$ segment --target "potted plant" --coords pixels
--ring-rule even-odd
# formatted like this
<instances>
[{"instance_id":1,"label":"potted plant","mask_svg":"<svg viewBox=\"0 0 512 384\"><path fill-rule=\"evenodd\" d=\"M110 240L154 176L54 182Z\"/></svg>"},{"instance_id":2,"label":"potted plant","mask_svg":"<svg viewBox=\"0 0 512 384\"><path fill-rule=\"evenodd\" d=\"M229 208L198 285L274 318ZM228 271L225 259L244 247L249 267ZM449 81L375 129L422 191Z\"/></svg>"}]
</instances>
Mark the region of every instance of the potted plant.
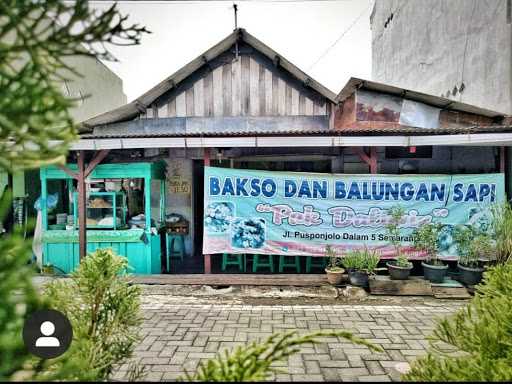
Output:
<instances>
[{"instance_id":1,"label":"potted plant","mask_svg":"<svg viewBox=\"0 0 512 384\"><path fill-rule=\"evenodd\" d=\"M434 283L442 283L447 273L448 265L445 265L438 257L437 251L438 249L438 237L441 229L441 225L437 223L427 223L415 230L413 234L414 240L414 245L417 249L425 251L427 255L426 261L422 262L424 273L424 277L428 280Z\"/></svg>"},{"instance_id":2,"label":"potted plant","mask_svg":"<svg viewBox=\"0 0 512 384\"><path fill-rule=\"evenodd\" d=\"M351 251L343 258L343 265L347 270L350 282L353 286L367 287L368 283L369 275L375 274L374 273L380 260L378 253L374 250L369 250L366 246L365 248Z\"/></svg>"},{"instance_id":3,"label":"potted plant","mask_svg":"<svg viewBox=\"0 0 512 384\"><path fill-rule=\"evenodd\" d=\"M402 251L399 226L405 210L401 207L397 206L390 210L391 221L385 226L391 243L394 248L396 259L387 263L386 265L391 279L396 280L404 280L408 279L413 266Z\"/></svg>"},{"instance_id":4,"label":"potted plant","mask_svg":"<svg viewBox=\"0 0 512 384\"><path fill-rule=\"evenodd\" d=\"M471 226L461 225L454 232L454 239L457 244L460 255L458 263L458 268L461 273L460 276L460 280L467 285L474 285L479 284L482 279L484 269L480 264L480 258L488 258L493 253L494 249L491 238L488 234L482 233L478 234Z\"/></svg>"},{"instance_id":5,"label":"potted plant","mask_svg":"<svg viewBox=\"0 0 512 384\"><path fill-rule=\"evenodd\" d=\"M331 246L327 246L325 252L326 257L328 258L327 263L325 270L327 277L328 282L332 285L340 285L342 281L343 275L345 271L342 267L341 257L338 256L335 251Z\"/></svg>"}]
</instances>

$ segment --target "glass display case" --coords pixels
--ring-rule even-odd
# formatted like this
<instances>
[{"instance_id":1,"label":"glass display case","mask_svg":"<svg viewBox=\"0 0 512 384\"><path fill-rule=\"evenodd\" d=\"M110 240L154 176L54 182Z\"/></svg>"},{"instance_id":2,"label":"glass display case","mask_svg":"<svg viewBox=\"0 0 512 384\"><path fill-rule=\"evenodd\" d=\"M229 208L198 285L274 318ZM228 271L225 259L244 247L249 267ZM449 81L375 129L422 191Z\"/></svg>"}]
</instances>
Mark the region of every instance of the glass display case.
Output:
<instances>
[{"instance_id":1,"label":"glass display case","mask_svg":"<svg viewBox=\"0 0 512 384\"><path fill-rule=\"evenodd\" d=\"M86 200L86 224L88 229L123 229L127 227L126 223L127 209L126 197L125 192L90 192ZM73 198L74 218L75 228L78 228L78 194L76 191Z\"/></svg>"}]
</instances>

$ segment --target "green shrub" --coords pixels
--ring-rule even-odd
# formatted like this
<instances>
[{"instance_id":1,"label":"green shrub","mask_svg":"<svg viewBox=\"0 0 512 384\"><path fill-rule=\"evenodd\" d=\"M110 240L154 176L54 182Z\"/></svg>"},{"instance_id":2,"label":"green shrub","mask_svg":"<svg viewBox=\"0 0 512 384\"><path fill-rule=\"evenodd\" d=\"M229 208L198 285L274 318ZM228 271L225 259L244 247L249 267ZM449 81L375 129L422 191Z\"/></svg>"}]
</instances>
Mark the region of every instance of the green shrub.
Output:
<instances>
[{"instance_id":1,"label":"green shrub","mask_svg":"<svg viewBox=\"0 0 512 384\"><path fill-rule=\"evenodd\" d=\"M364 271L370 274L374 273L380 260L380 256L378 254L376 250L372 250L365 247L364 248L352 250L348 252L345 256L342 261L343 265L346 269L352 269L360 271Z\"/></svg>"},{"instance_id":2,"label":"green shrub","mask_svg":"<svg viewBox=\"0 0 512 384\"><path fill-rule=\"evenodd\" d=\"M396 266L406 268L411 267L412 263L408 260L407 256L405 256L402 252L395 260L395 264Z\"/></svg>"},{"instance_id":3,"label":"green shrub","mask_svg":"<svg viewBox=\"0 0 512 384\"><path fill-rule=\"evenodd\" d=\"M512 206L507 202L501 205L495 205L492 209L492 218L491 231L496 243L496 261L499 263L504 263L508 261L512 261Z\"/></svg>"},{"instance_id":4,"label":"green shrub","mask_svg":"<svg viewBox=\"0 0 512 384\"><path fill-rule=\"evenodd\" d=\"M438 258L438 239L441 228L441 225L438 223L428 223L422 225L413 232L413 239L414 247L427 253L427 263L434 265L444 265Z\"/></svg>"},{"instance_id":5,"label":"green shrub","mask_svg":"<svg viewBox=\"0 0 512 384\"><path fill-rule=\"evenodd\" d=\"M490 235L484 232L480 232L473 227L468 225L458 225L455 229L453 236L458 248L459 254L460 254L459 263L464 266L475 268L479 266L479 261L481 258L490 259L495 250L495 246Z\"/></svg>"},{"instance_id":6,"label":"green shrub","mask_svg":"<svg viewBox=\"0 0 512 384\"><path fill-rule=\"evenodd\" d=\"M431 339L432 343L427 355L413 363L410 372L402 377L408 381L512 381L512 263L498 265L484 273L484 283L477 286L475 295L467 307L454 315L440 321L437 326Z\"/></svg>"},{"instance_id":7,"label":"green shrub","mask_svg":"<svg viewBox=\"0 0 512 384\"><path fill-rule=\"evenodd\" d=\"M326 268L327 269L334 272L341 271L342 271L342 259L330 245L326 246L325 255L327 259L327 263Z\"/></svg>"},{"instance_id":8,"label":"green shrub","mask_svg":"<svg viewBox=\"0 0 512 384\"><path fill-rule=\"evenodd\" d=\"M45 366L45 370L38 379L98 381L107 380L113 371L114 365L124 363L131 357L136 344L140 340L138 329L142 322L139 311L140 301L140 288L131 284L124 278L128 266L126 258L115 255L111 249L99 249L86 257L75 272L71 276L71 281L55 281L49 285L45 291L45 295L53 308L65 314L71 322L73 329L73 340L69 350L63 355ZM137 368L133 367L131 374L137 373Z\"/></svg>"},{"instance_id":9,"label":"green shrub","mask_svg":"<svg viewBox=\"0 0 512 384\"><path fill-rule=\"evenodd\" d=\"M399 227L401 223L403 217L405 213L405 209L399 205L392 207L389 211L389 215L391 216L391 220L389 222L385 227L389 238L391 243L395 250L395 256L403 261L402 254L403 256L400 238L400 231Z\"/></svg>"},{"instance_id":10,"label":"green shrub","mask_svg":"<svg viewBox=\"0 0 512 384\"><path fill-rule=\"evenodd\" d=\"M268 380L271 373L285 373L285 370L272 367L274 363L287 360L289 356L299 352L301 345L321 343L319 337L341 337L360 345L364 345L376 352L382 352L382 349L345 331L320 331L308 335L300 336L296 330L281 334L277 332L262 342L254 341L246 346L238 346L230 353L227 349L224 354L218 353L216 358L210 360L205 364L201 363L196 373L192 375L188 373L180 380L208 382L247 382Z\"/></svg>"}]
</instances>

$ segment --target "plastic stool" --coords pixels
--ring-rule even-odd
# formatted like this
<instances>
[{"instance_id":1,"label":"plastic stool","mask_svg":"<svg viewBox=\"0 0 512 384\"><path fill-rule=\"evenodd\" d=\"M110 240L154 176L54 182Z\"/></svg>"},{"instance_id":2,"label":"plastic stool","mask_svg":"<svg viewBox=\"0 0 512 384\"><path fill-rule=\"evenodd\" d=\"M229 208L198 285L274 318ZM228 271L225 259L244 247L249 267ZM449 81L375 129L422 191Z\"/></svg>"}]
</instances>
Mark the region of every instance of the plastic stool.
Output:
<instances>
[{"instance_id":1,"label":"plastic stool","mask_svg":"<svg viewBox=\"0 0 512 384\"><path fill-rule=\"evenodd\" d=\"M168 259L171 258L179 258L182 262L185 255L185 244L184 235L178 234L166 234L168 247L167 250L167 255Z\"/></svg>"},{"instance_id":2,"label":"plastic stool","mask_svg":"<svg viewBox=\"0 0 512 384\"><path fill-rule=\"evenodd\" d=\"M306 273L310 273L313 267L314 268L320 268L325 269L326 265L326 258L324 257L316 257L308 256L306 260Z\"/></svg>"},{"instance_id":3,"label":"plastic stool","mask_svg":"<svg viewBox=\"0 0 512 384\"><path fill-rule=\"evenodd\" d=\"M279 258L279 273L283 272L284 268L295 268L297 273L300 273L300 263L299 256L287 256L281 255ZM289 258L293 258L293 262L287 262L287 259L291 259Z\"/></svg>"},{"instance_id":4,"label":"plastic stool","mask_svg":"<svg viewBox=\"0 0 512 384\"><path fill-rule=\"evenodd\" d=\"M226 271L228 266L237 266L240 272L245 272L245 255L233 255L225 253L224 253L222 257L222 264L221 269L224 273Z\"/></svg>"},{"instance_id":5,"label":"plastic stool","mask_svg":"<svg viewBox=\"0 0 512 384\"><path fill-rule=\"evenodd\" d=\"M274 264L273 255L254 255L253 258L252 272L254 273L257 272L258 268L269 268L270 272L274 273ZM267 257L267 261L266 262L260 259Z\"/></svg>"}]
</instances>

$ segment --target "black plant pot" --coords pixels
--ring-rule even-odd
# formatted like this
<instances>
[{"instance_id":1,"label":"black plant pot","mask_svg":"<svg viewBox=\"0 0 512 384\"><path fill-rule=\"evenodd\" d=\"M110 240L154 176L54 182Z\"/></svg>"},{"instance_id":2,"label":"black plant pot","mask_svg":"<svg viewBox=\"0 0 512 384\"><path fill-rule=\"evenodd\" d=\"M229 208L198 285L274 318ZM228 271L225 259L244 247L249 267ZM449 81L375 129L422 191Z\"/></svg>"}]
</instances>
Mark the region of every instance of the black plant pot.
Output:
<instances>
[{"instance_id":1,"label":"black plant pot","mask_svg":"<svg viewBox=\"0 0 512 384\"><path fill-rule=\"evenodd\" d=\"M462 282L467 285L473 286L479 284L481 281L483 276L484 268L479 268L481 267L474 268L468 267L458 264L458 269L459 269L461 273L459 278L461 282Z\"/></svg>"},{"instance_id":2,"label":"black plant pot","mask_svg":"<svg viewBox=\"0 0 512 384\"><path fill-rule=\"evenodd\" d=\"M386 264L388 268L389 275L392 280L407 280L413 267L412 264L408 267L404 267L398 266L390 262Z\"/></svg>"},{"instance_id":3,"label":"black plant pot","mask_svg":"<svg viewBox=\"0 0 512 384\"><path fill-rule=\"evenodd\" d=\"M351 285L362 287L368 287L369 285L368 279L368 275L366 272L362 271L354 270L352 270L348 272L349 280Z\"/></svg>"},{"instance_id":4,"label":"black plant pot","mask_svg":"<svg viewBox=\"0 0 512 384\"><path fill-rule=\"evenodd\" d=\"M422 262L422 264L424 272L424 276L425 278L433 283L441 283L443 282L447 272L448 266L449 265L433 265Z\"/></svg>"}]
</instances>

